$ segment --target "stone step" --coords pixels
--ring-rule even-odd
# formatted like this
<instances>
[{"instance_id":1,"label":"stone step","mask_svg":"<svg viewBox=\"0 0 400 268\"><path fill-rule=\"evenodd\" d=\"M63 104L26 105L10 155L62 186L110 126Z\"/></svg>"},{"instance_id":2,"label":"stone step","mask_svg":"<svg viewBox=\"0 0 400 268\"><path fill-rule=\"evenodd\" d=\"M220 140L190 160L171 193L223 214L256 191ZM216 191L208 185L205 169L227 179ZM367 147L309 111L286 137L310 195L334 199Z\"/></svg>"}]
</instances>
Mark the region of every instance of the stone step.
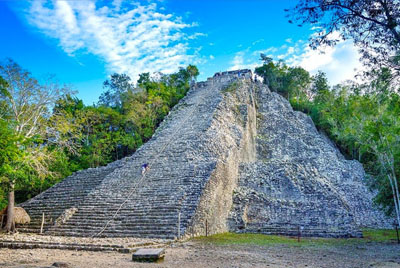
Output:
<instances>
[{"instance_id":1,"label":"stone step","mask_svg":"<svg viewBox=\"0 0 400 268\"><path fill-rule=\"evenodd\" d=\"M25 205L26 208L48 208L54 205L60 206L69 206L73 203L79 203L97 206L101 204L123 203L124 201L128 200L132 202L139 202L145 204L151 202L156 202L161 204L165 202L170 204L174 199L176 203L177 202L183 200L191 200L196 201L199 197L199 195L193 196L179 197L167 196L163 197L154 193L149 196L144 195L138 196L130 196L132 197L124 196L119 197L101 196L102 195L97 196L93 199L86 200L84 201L77 198L66 199L58 200L57 199L51 200L42 200L42 202L37 202ZM105 203L105 197L107 201Z\"/></svg>"},{"instance_id":2,"label":"stone step","mask_svg":"<svg viewBox=\"0 0 400 268\"><path fill-rule=\"evenodd\" d=\"M163 210L174 210L179 209L181 205L179 201L179 203L172 204L168 204L156 202L149 204L127 204L127 202L125 203L121 202L119 203L99 204L87 205L87 204L79 206L78 211L91 210L96 209L94 208L102 209L106 208L110 210L115 209L117 209L121 207L128 210L128 209L133 210L131 209L140 210L156 209ZM35 210L27 208L27 210L32 210L32 212L30 213L42 214L35 211L44 211L48 210L57 211L62 211L67 206L63 207L55 206L53 208L49 207L36 207L36 209Z\"/></svg>"},{"instance_id":3,"label":"stone step","mask_svg":"<svg viewBox=\"0 0 400 268\"><path fill-rule=\"evenodd\" d=\"M122 229L130 229L134 230L141 229L139 230L153 229L155 228L160 230L164 230L177 229L178 221L174 221L161 223L153 222L154 223L143 222L128 222L102 221L86 223L83 223L79 221L75 222L68 222L64 224L59 226L55 226L54 224L49 224L44 226L45 230L51 229L55 230L70 229L74 229L78 230L83 229L90 229L103 228L108 224L107 228ZM41 229L39 224L37 225L31 225L23 227L18 228L19 230L24 229L24 232L30 232L28 231L37 232ZM180 223L181 228L184 228L189 221L190 220L181 220Z\"/></svg>"},{"instance_id":4,"label":"stone step","mask_svg":"<svg viewBox=\"0 0 400 268\"><path fill-rule=\"evenodd\" d=\"M178 213L181 212L181 234L195 213L203 190L215 167L216 160L214 148L206 148L210 141L201 138L211 125L214 114L222 98L209 98L217 93L216 88L206 87L192 92L191 99L187 99L168 115L152 139L141 147L132 157L128 157L110 164L105 167L78 172L48 190L32 202L24 204L32 220L31 224L24 228L37 230L41 223L42 213L53 221L69 208L75 207L79 210L60 226L46 225L46 233L74 236L86 236L99 231L111 220L110 224L104 231L104 236L117 237L134 237L173 238L177 235ZM144 178L140 176L140 165L147 162L151 162L151 168ZM200 114L199 120L191 120L190 113Z\"/></svg>"},{"instance_id":5,"label":"stone step","mask_svg":"<svg viewBox=\"0 0 400 268\"><path fill-rule=\"evenodd\" d=\"M139 212L152 210L167 211L175 211L181 209L181 204L179 203L168 205L156 203L144 205L138 204L128 204L120 202L122 203L108 204L100 204L96 206L95 205L91 206L86 205L78 206L78 212L82 211L87 211L89 212L95 209L103 211L111 211L116 210L120 208L126 211L137 211ZM35 210L27 208L27 210L30 215L40 215L44 212L48 211L63 212L65 209L65 207L59 207L47 208L43 207L41 208L37 207Z\"/></svg>"},{"instance_id":6,"label":"stone step","mask_svg":"<svg viewBox=\"0 0 400 268\"><path fill-rule=\"evenodd\" d=\"M118 217L126 217L130 218L145 217L152 217L156 218L171 217L175 216L178 217L178 210L150 210L146 211L126 210L121 210L116 214L117 210L109 210L107 211L88 211L84 212L80 211L76 212L73 216L73 218L79 219L102 218L107 218ZM28 213L30 216L32 221L41 221L42 218L42 214L33 214ZM45 213L45 218L51 215ZM182 217L182 212L181 215Z\"/></svg>"},{"instance_id":7,"label":"stone step","mask_svg":"<svg viewBox=\"0 0 400 268\"><path fill-rule=\"evenodd\" d=\"M177 217L166 218L166 217L160 218L155 220L153 219L149 219L148 217L128 219L124 217L114 218L110 217L108 218L94 218L86 219L85 224L94 224L104 222L113 219L113 222L127 222L138 225L141 224L152 224L156 223L160 225L169 224L177 222ZM68 220L66 224L75 225L82 222L82 218L77 219L75 218L70 218L72 219ZM181 217L181 221L183 220Z\"/></svg>"},{"instance_id":8,"label":"stone step","mask_svg":"<svg viewBox=\"0 0 400 268\"><path fill-rule=\"evenodd\" d=\"M91 246L96 245L94 246L109 247L120 248L124 248L124 246L115 244L99 244L93 243L89 244L81 243L73 243L55 242L37 241L30 241L12 240L2 240L1 238L0 242L9 243L16 243L35 244L52 244L61 245L80 246ZM144 244L142 243L138 243L139 245Z\"/></svg>"},{"instance_id":9,"label":"stone step","mask_svg":"<svg viewBox=\"0 0 400 268\"><path fill-rule=\"evenodd\" d=\"M337 238L356 237L362 237L362 232L358 230L358 231L349 232L349 229L328 229L316 228L314 229L309 227L300 231L300 236L309 237L333 237ZM299 231L298 228L294 228L290 227L287 228L283 227L266 227L254 229L250 228L246 228L246 233L259 233L271 235L297 236L299 235Z\"/></svg>"},{"instance_id":10,"label":"stone step","mask_svg":"<svg viewBox=\"0 0 400 268\"><path fill-rule=\"evenodd\" d=\"M111 224L107 226L107 228L105 224L100 225L83 225L76 229L76 226L65 225L57 227L51 227L45 231L54 231L63 232L67 231L84 232L97 232L101 230L105 227L104 232L110 233L111 232L122 232L120 233L126 232L130 233L132 232L151 233L166 234L173 233L177 233L177 225L173 226L167 226L163 227L158 225L146 226L147 225L139 226L131 226L127 225L125 226L119 225L115 226Z\"/></svg>"},{"instance_id":11,"label":"stone step","mask_svg":"<svg viewBox=\"0 0 400 268\"><path fill-rule=\"evenodd\" d=\"M136 213L126 213L120 212L117 214L113 213L107 214L100 214L96 213L90 214L75 214L68 220L107 220L112 218L116 220L127 219L125 220L146 219L150 221L156 221L174 219L178 219L178 213L173 213L169 214L163 213L144 213L140 214ZM41 223L42 218L31 218L31 223ZM185 219L186 215L182 213L181 215L181 219ZM48 223L48 220L44 221Z\"/></svg>"},{"instance_id":12,"label":"stone step","mask_svg":"<svg viewBox=\"0 0 400 268\"><path fill-rule=\"evenodd\" d=\"M111 221L109 225L116 226L119 228L124 228L128 227L138 229L142 228L145 229L151 227L152 229L155 225L156 226L160 229L170 229L173 225L175 229L176 224L177 226L178 221L169 222L165 223L155 222L151 223L133 222L119 222ZM89 222L85 223L79 222L68 222L65 224L54 228L61 228L65 227L72 228L87 228L85 227L94 228L106 226L105 225L106 222L102 222L98 221L99 222Z\"/></svg>"},{"instance_id":13,"label":"stone step","mask_svg":"<svg viewBox=\"0 0 400 268\"><path fill-rule=\"evenodd\" d=\"M123 237L148 238L161 239L175 239L177 235L175 234L162 234L155 232L148 233L142 232L133 232L124 230L120 231L116 231L110 232L111 231L106 231L101 234L98 234L98 232L89 233L85 232L79 232L71 230L72 231L54 232L46 232L47 235L68 236L77 237L89 237L93 235L95 236L93 237L116 237L114 238Z\"/></svg>"},{"instance_id":14,"label":"stone step","mask_svg":"<svg viewBox=\"0 0 400 268\"><path fill-rule=\"evenodd\" d=\"M38 243L28 242L12 241L8 242L0 241L0 248L19 249L38 249L36 248L45 249L51 249L68 250L101 251L112 251L122 253L130 253L131 249L118 246L104 245L92 245L70 244L48 243Z\"/></svg>"},{"instance_id":15,"label":"stone step","mask_svg":"<svg viewBox=\"0 0 400 268\"><path fill-rule=\"evenodd\" d=\"M30 226L28 227L16 227L18 231L18 232L25 233L40 233L40 226L38 227L34 226Z\"/></svg>"}]
</instances>

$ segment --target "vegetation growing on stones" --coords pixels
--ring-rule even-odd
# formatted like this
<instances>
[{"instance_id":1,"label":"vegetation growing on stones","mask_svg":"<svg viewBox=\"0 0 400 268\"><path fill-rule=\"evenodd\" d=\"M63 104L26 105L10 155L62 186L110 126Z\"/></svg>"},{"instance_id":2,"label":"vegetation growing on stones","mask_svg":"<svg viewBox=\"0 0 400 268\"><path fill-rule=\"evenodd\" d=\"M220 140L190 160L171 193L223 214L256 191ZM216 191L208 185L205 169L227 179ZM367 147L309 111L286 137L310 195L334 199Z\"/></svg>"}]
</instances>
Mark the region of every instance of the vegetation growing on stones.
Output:
<instances>
[{"instance_id":1,"label":"vegetation growing on stones","mask_svg":"<svg viewBox=\"0 0 400 268\"><path fill-rule=\"evenodd\" d=\"M222 89L222 92L226 93L233 92L239 87L239 83L240 82L236 81L234 82L233 82L225 87L225 88Z\"/></svg>"}]
</instances>

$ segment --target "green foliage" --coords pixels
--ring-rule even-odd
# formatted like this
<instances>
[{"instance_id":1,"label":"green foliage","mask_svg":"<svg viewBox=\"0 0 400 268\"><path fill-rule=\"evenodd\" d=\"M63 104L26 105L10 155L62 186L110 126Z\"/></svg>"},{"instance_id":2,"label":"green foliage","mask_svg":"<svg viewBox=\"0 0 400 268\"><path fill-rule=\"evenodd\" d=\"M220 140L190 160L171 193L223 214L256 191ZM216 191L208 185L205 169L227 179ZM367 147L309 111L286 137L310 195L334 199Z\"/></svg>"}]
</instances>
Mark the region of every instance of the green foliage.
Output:
<instances>
[{"instance_id":1,"label":"green foliage","mask_svg":"<svg viewBox=\"0 0 400 268\"><path fill-rule=\"evenodd\" d=\"M315 32L310 38L310 47L315 48L326 46L334 46L341 40L351 39L355 43L358 48L364 63L369 67L369 74L382 67L388 67L388 71L397 78L397 83L400 77L399 67L400 59L399 55L400 47L400 29L399 25L400 9L400 0L394 0L389 1L351 0L331 1L323 0L298 0L296 6L290 10L286 10L291 23L296 22L300 26L306 25L313 28Z\"/></svg>"},{"instance_id":2,"label":"green foliage","mask_svg":"<svg viewBox=\"0 0 400 268\"><path fill-rule=\"evenodd\" d=\"M317 71L319 72L314 76L314 82L311 88L311 92L314 94L321 94L321 93L329 91L328 79L327 78L325 73L321 71Z\"/></svg>"},{"instance_id":3,"label":"green foliage","mask_svg":"<svg viewBox=\"0 0 400 268\"><path fill-rule=\"evenodd\" d=\"M99 105L110 107L116 109L122 109L122 101L123 95L133 90L134 87L129 76L125 74L119 74L115 73L111 76L110 80L106 80L103 85L106 90L99 98Z\"/></svg>"},{"instance_id":4,"label":"green foliage","mask_svg":"<svg viewBox=\"0 0 400 268\"><path fill-rule=\"evenodd\" d=\"M25 150L32 142L32 140L28 140L17 134L6 120L0 118L0 184L1 188L0 195L0 209L4 208L7 204L6 194L9 190L10 183L16 184L16 189L20 188L22 185L30 183L32 182L28 180L28 174L33 174L32 163L29 151Z\"/></svg>"},{"instance_id":5,"label":"green foliage","mask_svg":"<svg viewBox=\"0 0 400 268\"><path fill-rule=\"evenodd\" d=\"M194 65L188 65L186 69L186 70L188 73L191 79L191 80L195 80L198 75L199 75L199 71L197 67Z\"/></svg>"},{"instance_id":6,"label":"green foliage","mask_svg":"<svg viewBox=\"0 0 400 268\"><path fill-rule=\"evenodd\" d=\"M197 76L198 72L197 67L189 65L186 69L181 68L178 72L170 75L162 75L157 79L153 79L148 72L139 75L138 88L133 88L130 77L124 74L114 74L104 84L107 91L100 96L99 106L86 106L79 100L70 96L58 100L53 110L53 115L51 119L55 125L64 126L62 133L69 133L79 146L76 152L64 151L68 158L69 171L74 171L91 167L101 166L131 154L145 142L150 139L158 125L168 113L171 108L185 95L189 88L189 82Z\"/></svg>"},{"instance_id":7,"label":"green foliage","mask_svg":"<svg viewBox=\"0 0 400 268\"><path fill-rule=\"evenodd\" d=\"M80 100L50 81L42 84L12 60L8 60L0 66L0 93L0 209L7 204L6 196L10 182L15 182L15 196L17 202L22 202L40 193L77 170L101 166L131 154L152 136L160 123L170 110L187 92L199 73L196 66L190 65L170 75L161 75L156 79L151 77L149 73L140 74L138 84L139 88L135 88L129 76L125 74L114 74L103 83L105 91L100 97L97 105L87 106ZM12 111L17 111L18 121L15 115ZM29 121L34 116L35 120Z\"/></svg>"},{"instance_id":8,"label":"green foliage","mask_svg":"<svg viewBox=\"0 0 400 268\"><path fill-rule=\"evenodd\" d=\"M190 82L194 81L199 73L196 66L190 65L170 75L162 75L157 79L152 78L149 73L140 74L138 84L139 88L135 88L130 77L124 74L114 74L104 82L105 92L100 96L98 105L87 106L80 100L70 94L58 95L58 98L49 100L46 106L42 108L43 113L36 118L41 123L34 130L41 130L28 137L25 133L30 133L30 129L23 129L19 133L14 129L18 126L11 112L12 108L13 89L9 85L21 81L44 93L47 89L40 86L39 82L15 63L10 60L3 68L13 69L14 75L6 81L0 76L0 165L0 182L2 186L0 192L0 209L7 204L6 195L8 190L7 186L11 179L15 180L15 196L17 202L22 202L40 193L75 171L92 167L102 166L131 154L145 142L149 140L160 123L174 105L184 96L190 87ZM33 96L32 92L27 92L26 96ZM35 104L35 99L29 103ZM26 112L21 110L22 115Z\"/></svg>"},{"instance_id":9,"label":"green foliage","mask_svg":"<svg viewBox=\"0 0 400 268\"><path fill-rule=\"evenodd\" d=\"M274 63L271 58L266 57L265 55L261 54L261 59L265 62L262 66L255 69L256 74L260 75L264 79L264 83L268 85L271 90L280 94L289 99L295 97L297 101L300 101L300 98L305 98L308 93L309 87L312 81L310 76L307 71L300 67L291 67L287 66L284 62L280 61Z\"/></svg>"},{"instance_id":10,"label":"green foliage","mask_svg":"<svg viewBox=\"0 0 400 268\"><path fill-rule=\"evenodd\" d=\"M8 84L0 75L0 118L6 118L9 116L9 112L10 112L8 104L6 100L6 98L8 98L10 94L7 89L8 88Z\"/></svg>"},{"instance_id":11,"label":"green foliage","mask_svg":"<svg viewBox=\"0 0 400 268\"><path fill-rule=\"evenodd\" d=\"M0 175L0 183L5 185L1 186L6 188L10 180L14 180L22 175L20 170L16 169L16 167L20 167L22 161L23 155L23 146L24 145L20 144L22 140L13 130L8 122L2 119L0 119Z\"/></svg>"},{"instance_id":12,"label":"green foliage","mask_svg":"<svg viewBox=\"0 0 400 268\"><path fill-rule=\"evenodd\" d=\"M205 237L206 236L195 238L195 240L219 245L256 245L261 246L265 245L282 244L290 244L297 243L297 238L293 238L285 236L268 235L260 234L246 233L242 234L230 233L220 233L222 234L217 234Z\"/></svg>"},{"instance_id":13,"label":"green foliage","mask_svg":"<svg viewBox=\"0 0 400 268\"><path fill-rule=\"evenodd\" d=\"M382 206L388 215L392 214L394 209L393 200L393 192L388 180L388 176L392 176L392 178L398 182L400 155L400 124L399 111L400 107L399 96L393 93L387 94L387 91L376 90L375 93L363 94L359 94L360 90L354 91L350 87L343 86L337 88L336 92L325 90L318 92L311 104L311 116L319 129L327 133L330 138L334 140L341 150L347 157L360 160L369 174L373 176L370 182L371 186L379 191L375 201Z\"/></svg>"},{"instance_id":14,"label":"green foliage","mask_svg":"<svg viewBox=\"0 0 400 268\"><path fill-rule=\"evenodd\" d=\"M37 189L49 186L66 174L65 170L61 170L61 166L65 166L65 162L58 160L61 151L66 147L73 149L74 145L70 137L61 131L66 126L54 124L50 119L51 113L51 108L55 101L71 90L66 87L61 86L50 76L39 81L12 60L8 59L0 63L0 99L0 134L1 138L0 153L0 181L2 190L0 200L2 206L6 204L5 195L9 192L15 192L17 202L26 200L33 193L39 193Z\"/></svg>"},{"instance_id":15,"label":"green foliage","mask_svg":"<svg viewBox=\"0 0 400 268\"><path fill-rule=\"evenodd\" d=\"M235 81L231 83L221 90L224 93L228 93L236 91L238 89L239 85L238 81Z\"/></svg>"}]
</instances>

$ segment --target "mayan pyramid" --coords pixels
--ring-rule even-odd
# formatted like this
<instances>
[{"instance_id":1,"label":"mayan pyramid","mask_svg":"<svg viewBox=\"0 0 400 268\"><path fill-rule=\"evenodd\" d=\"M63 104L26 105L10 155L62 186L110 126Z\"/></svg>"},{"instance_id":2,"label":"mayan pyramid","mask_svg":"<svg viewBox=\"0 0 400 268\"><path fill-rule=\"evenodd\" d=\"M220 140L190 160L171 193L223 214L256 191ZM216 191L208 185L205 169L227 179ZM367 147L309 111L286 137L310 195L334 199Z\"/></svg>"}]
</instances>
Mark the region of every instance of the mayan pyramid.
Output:
<instances>
[{"instance_id":1,"label":"mayan pyramid","mask_svg":"<svg viewBox=\"0 0 400 268\"><path fill-rule=\"evenodd\" d=\"M364 170L359 162L346 160L329 140L318 132L310 118L302 113L293 111L288 102L281 96L272 92L247 70L218 73L204 82L196 83L164 120L151 139L132 155L103 167L78 171L44 192L22 204L32 218L31 224L20 229L27 231L38 231L44 214L45 221L44 234L95 237L143 237L172 239L177 237L202 235L229 231L292 234L301 227L303 235L318 236L351 237L360 236L360 227L386 227L389 221L372 205L373 195L364 184ZM142 177L141 168L142 163L150 163L150 170Z\"/></svg>"}]
</instances>

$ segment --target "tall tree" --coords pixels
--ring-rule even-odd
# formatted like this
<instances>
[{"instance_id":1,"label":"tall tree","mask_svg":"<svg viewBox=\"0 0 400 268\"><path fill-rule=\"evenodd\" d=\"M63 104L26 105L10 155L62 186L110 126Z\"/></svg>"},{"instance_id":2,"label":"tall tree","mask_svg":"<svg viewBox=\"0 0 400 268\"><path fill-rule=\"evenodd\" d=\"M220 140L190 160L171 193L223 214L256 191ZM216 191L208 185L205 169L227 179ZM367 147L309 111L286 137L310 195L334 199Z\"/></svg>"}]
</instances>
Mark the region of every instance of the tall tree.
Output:
<instances>
[{"instance_id":1,"label":"tall tree","mask_svg":"<svg viewBox=\"0 0 400 268\"><path fill-rule=\"evenodd\" d=\"M282 87L281 86L280 79L282 71L281 65L280 62L276 63L273 62L272 58L266 57L265 55L261 54L261 60L265 63L261 66L256 68L255 70L256 74L260 75L263 79L264 83L273 91L278 91L278 88Z\"/></svg>"},{"instance_id":2,"label":"tall tree","mask_svg":"<svg viewBox=\"0 0 400 268\"><path fill-rule=\"evenodd\" d=\"M261 66L256 68L255 72L262 77L265 84L267 84L272 91L275 91L281 94L285 97L289 99L294 96L296 97L296 101L299 103L300 95L306 95L310 85L311 81L311 77L307 71L300 67L289 67L282 61L275 62L270 58L261 53L261 60L265 63Z\"/></svg>"},{"instance_id":3,"label":"tall tree","mask_svg":"<svg viewBox=\"0 0 400 268\"><path fill-rule=\"evenodd\" d=\"M398 117L398 102L396 108L390 107L393 103L390 97L386 97L382 102L382 97L376 94L366 97L364 96L357 98L359 104L353 108L353 116L348 116L342 127L333 129L335 134L339 139L352 139L361 152L368 153L374 156L376 160L377 169L378 173L375 175L385 178L389 183L391 189L395 215L396 215L397 224L400 224L400 194L398 184L398 178L396 168L400 150L400 121ZM370 110L364 109L366 103ZM371 108L371 103L376 104ZM387 207L391 208L393 206L388 206L384 203ZM381 191L386 189L380 189Z\"/></svg>"},{"instance_id":4,"label":"tall tree","mask_svg":"<svg viewBox=\"0 0 400 268\"><path fill-rule=\"evenodd\" d=\"M8 106L6 101L4 100L6 99L0 99L0 118L5 118L8 114ZM0 95L3 96L8 96L9 94L9 92L7 90L8 85L6 81L0 76Z\"/></svg>"},{"instance_id":5,"label":"tall tree","mask_svg":"<svg viewBox=\"0 0 400 268\"><path fill-rule=\"evenodd\" d=\"M186 67L186 71L189 73L190 79L190 83L195 82L196 77L199 75L199 71L197 67L194 65L189 65Z\"/></svg>"},{"instance_id":6,"label":"tall tree","mask_svg":"<svg viewBox=\"0 0 400 268\"><path fill-rule=\"evenodd\" d=\"M10 232L13 228L14 206L13 206L15 198L13 189L15 185L15 181L18 176L19 171L21 173L23 154L22 150L16 145L21 143L21 139L14 133L12 129L6 121L0 118L0 183L4 184L8 189L8 199L9 207L8 205L6 228Z\"/></svg>"},{"instance_id":7,"label":"tall tree","mask_svg":"<svg viewBox=\"0 0 400 268\"><path fill-rule=\"evenodd\" d=\"M2 115L1 120L7 123L7 127L2 127L3 131L11 127L13 130L14 136L19 138L11 141L3 148L2 154L7 154L7 150L11 150L16 157L10 165L17 173L3 171L3 179L6 175L8 179L9 204L8 205L7 230L12 232L13 226L13 219L14 196L15 186L19 179L23 179L21 172L26 169L33 170L41 179L52 174L49 166L52 161L53 156L44 145L48 145L52 143L57 143L61 141L60 137L55 137L48 132L47 119L50 115L50 108L64 93L69 90L65 87L60 87L53 79L49 79L42 83L32 77L30 73L24 70L16 63L9 59L0 64L0 74L4 79L7 85L0 95L0 102L4 103L6 107L7 113ZM20 149L24 149L22 154L16 154ZM10 149L14 146L13 150Z\"/></svg>"},{"instance_id":8,"label":"tall tree","mask_svg":"<svg viewBox=\"0 0 400 268\"><path fill-rule=\"evenodd\" d=\"M325 91L329 91L329 86L327 77L325 73L321 71L317 71L319 72L313 76L313 82L311 87L311 91L313 95L317 95Z\"/></svg>"},{"instance_id":9,"label":"tall tree","mask_svg":"<svg viewBox=\"0 0 400 268\"><path fill-rule=\"evenodd\" d=\"M103 87L107 90L103 93L102 93L99 99L99 104L102 105L113 108L120 109L122 108L122 101L123 95L130 91L134 90L134 87L129 76L125 74L121 74L113 73L108 81L107 79L103 84Z\"/></svg>"},{"instance_id":10,"label":"tall tree","mask_svg":"<svg viewBox=\"0 0 400 268\"><path fill-rule=\"evenodd\" d=\"M139 75L139 79L137 80L137 84L140 86L145 88L147 84L151 82L150 74L148 71L147 73L143 73Z\"/></svg>"},{"instance_id":11,"label":"tall tree","mask_svg":"<svg viewBox=\"0 0 400 268\"><path fill-rule=\"evenodd\" d=\"M294 21L300 25L309 24L313 25L317 33L311 37L311 47L316 48L323 45L334 45L340 40L331 34L335 32L339 32L342 39L352 39L359 48L365 63L370 66L389 67L396 77L400 77L400 0L299 0L297 5L293 9L287 10L290 23Z\"/></svg>"},{"instance_id":12,"label":"tall tree","mask_svg":"<svg viewBox=\"0 0 400 268\"><path fill-rule=\"evenodd\" d=\"M285 82L283 86L286 87L291 94L292 95L296 97L296 101L299 102L302 95L307 95L309 92L310 85L312 80L310 75L306 70L301 67L289 67L285 76L284 80Z\"/></svg>"}]
</instances>

